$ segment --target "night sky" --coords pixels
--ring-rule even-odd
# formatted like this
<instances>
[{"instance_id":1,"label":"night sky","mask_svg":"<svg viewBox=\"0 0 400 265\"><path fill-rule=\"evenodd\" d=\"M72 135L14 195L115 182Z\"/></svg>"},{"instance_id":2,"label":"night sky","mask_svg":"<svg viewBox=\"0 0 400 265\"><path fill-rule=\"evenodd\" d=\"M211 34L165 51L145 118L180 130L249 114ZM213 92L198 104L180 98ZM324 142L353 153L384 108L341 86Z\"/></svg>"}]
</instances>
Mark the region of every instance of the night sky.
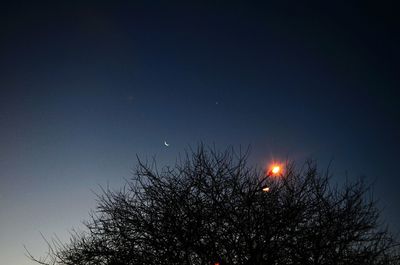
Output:
<instances>
[{"instance_id":1,"label":"night sky","mask_svg":"<svg viewBox=\"0 0 400 265\"><path fill-rule=\"evenodd\" d=\"M308 158L315 158L323 170L330 162L338 184L364 175L368 183L374 183L374 190L385 219L395 233L400 231L400 181L399 166L400 130L399 77L400 42L398 12L390 2L358 3L327 1L317 3L300 4L296 1L280 1L280 5L213 1L206 4L174 4L170 1L143 4L89 3L46 3L14 1L0 7L0 264L32 264L24 255L24 244L36 255L45 254L46 247L39 233L51 238L55 234L66 240L71 228L79 228L96 204L94 192L99 191L99 185L119 188L136 165L136 154L143 158L155 156L160 166L173 163L179 153L202 142L223 149L229 146L245 148L251 146L250 162L262 167L272 160L289 159L301 162Z\"/></svg>"}]
</instances>

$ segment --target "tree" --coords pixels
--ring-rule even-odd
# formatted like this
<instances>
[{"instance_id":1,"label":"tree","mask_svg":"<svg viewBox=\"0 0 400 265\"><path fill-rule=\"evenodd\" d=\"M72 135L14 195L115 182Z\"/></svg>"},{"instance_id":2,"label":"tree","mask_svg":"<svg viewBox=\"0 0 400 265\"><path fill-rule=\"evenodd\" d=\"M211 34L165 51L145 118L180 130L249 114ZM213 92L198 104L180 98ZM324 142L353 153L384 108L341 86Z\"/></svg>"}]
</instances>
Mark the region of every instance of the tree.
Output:
<instances>
[{"instance_id":1,"label":"tree","mask_svg":"<svg viewBox=\"0 0 400 265\"><path fill-rule=\"evenodd\" d=\"M87 231L73 234L69 243L65 244L55 240L49 246L49 256L45 259L33 259L42 264L86 265L91 264L118 265L152 264L304 264L399 264L398 244L379 220L379 212L367 186L360 181L338 187L331 184L329 172L319 172L313 160L308 162L300 169L291 162L286 165L283 172L275 176L247 165L247 155L237 154L231 150L220 152L200 146L197 150L189 152L173 168L167 167L159 172L155 166L139 161L136 173L120 191L105 190L98 197L98 206L86 223Z\"/></svg>"}]
</instances>

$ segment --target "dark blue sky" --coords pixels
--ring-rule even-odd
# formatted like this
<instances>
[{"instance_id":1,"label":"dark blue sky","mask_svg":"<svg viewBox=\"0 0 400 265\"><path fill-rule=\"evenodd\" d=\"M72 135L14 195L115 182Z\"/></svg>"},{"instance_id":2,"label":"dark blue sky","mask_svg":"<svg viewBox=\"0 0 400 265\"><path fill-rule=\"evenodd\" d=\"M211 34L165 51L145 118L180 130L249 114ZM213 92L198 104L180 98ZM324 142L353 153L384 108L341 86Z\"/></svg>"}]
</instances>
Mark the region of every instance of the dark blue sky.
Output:
<instances>
[{"instance_id":1,"label":"dark blue sky","mask_svg":"<svg viewBox=\"0 0 400 265\"><path fill-rule=\"evenodd\" d=\"M160 4L78 3L48 4L16 2L0 8L0 249L3 262L9 264L30 264L24 256L23 243L39 255L44 250L39 231L49 236L55 233L66 239L69 228L77 227L96 203L92 190L97 190L99 184L119 187L135 165L135 154L143 157L156 155L160 164L173 163L179 152L202 141L222 148L252 145L251 161L263 167L272 159L293 159L300 162L309 157L317 159L323 168L333 158L333 170L339 183L344 181L346 171L350 179L365 175L368 181L375 182L375 194L384 210L384 217L396 232L400 230L399 186L400 182L398 170L400 140L399 75L399 21L392 2L366 3L317 3L300 4L295 1L282 1L278 4L223 3L218 1L207 4L172 4L171 0ZM171 143L168 148L163 145L164 141Z\"/></svg>"}]
</instances>

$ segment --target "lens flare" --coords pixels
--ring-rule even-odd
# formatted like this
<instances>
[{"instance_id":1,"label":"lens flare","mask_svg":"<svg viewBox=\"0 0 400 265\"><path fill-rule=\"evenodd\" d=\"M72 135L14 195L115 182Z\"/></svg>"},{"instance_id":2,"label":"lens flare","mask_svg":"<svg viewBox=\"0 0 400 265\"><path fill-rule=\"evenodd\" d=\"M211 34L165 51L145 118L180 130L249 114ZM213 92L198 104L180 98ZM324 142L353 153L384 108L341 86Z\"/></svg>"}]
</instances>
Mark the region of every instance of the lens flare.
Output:
<instances>
[{"instance_id":1,"label":"lens flare","mask_svg":"<svg viewBox=\"0 0 400 265\"><path fill-rule=\"evenodd\" d=\"M270 191L270 187L265 187L261 189L263 190L261 191L265 192L269 192Z\"/></svg>"}]
</instances>

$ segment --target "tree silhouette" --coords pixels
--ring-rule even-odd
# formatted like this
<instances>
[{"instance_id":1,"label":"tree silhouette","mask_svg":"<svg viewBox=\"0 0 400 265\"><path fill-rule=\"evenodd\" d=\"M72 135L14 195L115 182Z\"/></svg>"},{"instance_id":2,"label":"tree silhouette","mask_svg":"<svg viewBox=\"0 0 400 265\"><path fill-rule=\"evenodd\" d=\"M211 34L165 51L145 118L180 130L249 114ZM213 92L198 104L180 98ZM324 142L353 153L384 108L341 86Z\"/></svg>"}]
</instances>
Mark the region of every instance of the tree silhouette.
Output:
<instances>
[{"instance_id":1,"label":"tree silhouette","mask_svg":"<svg viewBox=\"0 0 400 265\"><path fill-rule=\"evenodd\" d=\"M49 242L49 257L42 259L31 258L42 264L86 265L91 264L117 265L148 264L292 264L399 264L398 245L388 231L379 222L380 213L367 187L360 181L338 187L330 184L329 172L322 173L318 171L315 162L309 161L300 169L289 163L280 174L274 175L247 165L247 155L237 154L231 150L221 152L199 146L197 150L189 152L172 168L167 167L159 172L155 166L139 161L135 176L119 191L104 190L98 197L98 206L86 223L87 231L72 234L70 242L65 244L59 241Z\"/></svg>"}]
</instances>

